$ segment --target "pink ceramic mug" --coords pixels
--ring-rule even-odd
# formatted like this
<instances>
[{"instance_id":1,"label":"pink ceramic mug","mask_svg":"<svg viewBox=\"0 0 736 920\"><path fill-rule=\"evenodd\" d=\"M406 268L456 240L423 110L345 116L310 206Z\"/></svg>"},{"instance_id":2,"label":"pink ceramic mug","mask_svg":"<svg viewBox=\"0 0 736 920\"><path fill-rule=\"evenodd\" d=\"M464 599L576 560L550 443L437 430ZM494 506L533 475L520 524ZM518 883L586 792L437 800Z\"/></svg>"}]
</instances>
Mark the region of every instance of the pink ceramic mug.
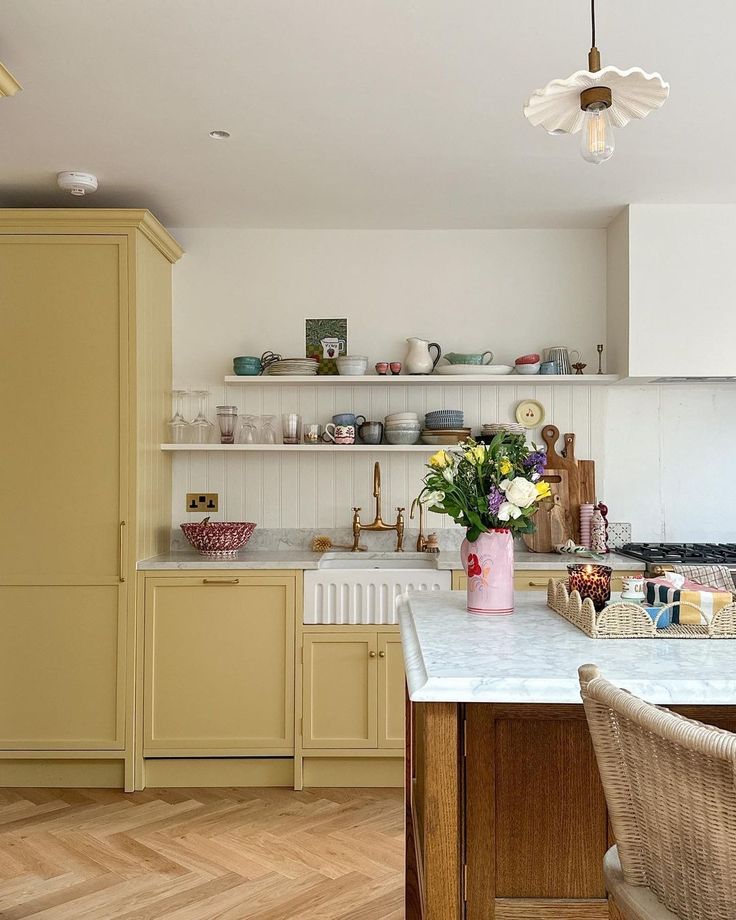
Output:
<instances>
[{"instance_id":1,"label":"pink ceramic mug","mask_svg":"<svg viewBox=\"0 0 736 920\"><path fill-rule=\"evenodd\" d=\"M389 369L389 362L378 362L375 366L376 372L380 375L386 375Z\"/></svg>"},{"instance_id":2,"label":"pink ceramic mug","mask_svg":"<svg viewBox=\"0 0 736 920\"><path fill-rule=\"evenodd\" d=\"M355 443L355 427L352 425L336 425L330 421L325 427L325 432L322 438L326 441L330 441L339 445L351 445Z\"/></svg>"}]
</instances>

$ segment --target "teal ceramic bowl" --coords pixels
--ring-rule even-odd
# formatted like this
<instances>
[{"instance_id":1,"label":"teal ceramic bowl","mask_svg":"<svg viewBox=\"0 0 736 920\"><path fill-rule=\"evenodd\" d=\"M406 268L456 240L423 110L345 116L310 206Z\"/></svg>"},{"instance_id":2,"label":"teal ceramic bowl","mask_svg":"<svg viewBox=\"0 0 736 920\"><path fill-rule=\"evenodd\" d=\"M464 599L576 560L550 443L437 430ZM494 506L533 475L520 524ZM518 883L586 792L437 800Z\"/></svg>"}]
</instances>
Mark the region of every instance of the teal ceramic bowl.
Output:
<instances>
[{"instance_id":1,"label":"teal ceramic bowl","mask_svg":"<svg viewBox=\"0 0 736 920\"><path fill-rule=\"evenodd\" d=\"M240 356L233 359L233 369L235 374L239 376L255 376L261 373L262 367L260 359L253 356Z\"/></svg>"},{"instance_id":2,"label":"teal ceramic bowl","mask_svg":"<svg viewBox=\"0 0 736 920\"><path fill-rule=\"evenodd\" d=\"M468 365L483 365L490 364L493 360L494 354L490 351L486 351L482 353L452 353L444 354L445 359L451 364Z\"/></svg>"}]
</instances>

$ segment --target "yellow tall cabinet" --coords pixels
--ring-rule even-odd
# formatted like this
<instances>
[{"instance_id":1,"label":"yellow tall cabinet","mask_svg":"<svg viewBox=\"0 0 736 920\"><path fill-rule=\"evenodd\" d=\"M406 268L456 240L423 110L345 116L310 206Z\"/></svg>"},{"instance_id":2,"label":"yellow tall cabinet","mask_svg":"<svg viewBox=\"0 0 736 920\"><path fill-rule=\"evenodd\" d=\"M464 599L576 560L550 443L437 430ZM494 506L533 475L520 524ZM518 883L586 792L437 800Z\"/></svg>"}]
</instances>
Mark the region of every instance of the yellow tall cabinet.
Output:
<instances>
[{"instance_id":1,"label":"yellow tall cabinet","mask_svg":"<svg viewBox=\"0 0 736 920\"><path fill-rule=\"evenodd\" d=\"M181 248L147 210L0 210L0 338L3 344L0 378L4 417L0 458L0 482L7 502L0 521L0 785L96 785L133 787L133 665L135 560L167 549L170 529L170 471L167 456L160 451L171 377L171 265L181 256Z\"/></svg>"}]
</instances>

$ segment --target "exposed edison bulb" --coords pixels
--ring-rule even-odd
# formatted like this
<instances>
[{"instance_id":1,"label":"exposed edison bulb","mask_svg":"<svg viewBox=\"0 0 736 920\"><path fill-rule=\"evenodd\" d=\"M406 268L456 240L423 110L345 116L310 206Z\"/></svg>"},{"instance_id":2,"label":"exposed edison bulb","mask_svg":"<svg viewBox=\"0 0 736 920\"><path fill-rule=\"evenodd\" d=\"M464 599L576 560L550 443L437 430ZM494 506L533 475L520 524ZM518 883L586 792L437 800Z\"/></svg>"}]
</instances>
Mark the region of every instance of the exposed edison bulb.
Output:
<instances>
[{"instance_id":1,"label":"exposed edison bulb","mask_svg":"<svg viewBox=\"0 0 736 920\"><path fill-rule=\"evenodd\" d=\"M586 161L597 165L611 158L614 152L615 141L608 108L602 103L592 103L584 112L584 120L581 132L581 155Z\"/></svg>"}]
</instances>

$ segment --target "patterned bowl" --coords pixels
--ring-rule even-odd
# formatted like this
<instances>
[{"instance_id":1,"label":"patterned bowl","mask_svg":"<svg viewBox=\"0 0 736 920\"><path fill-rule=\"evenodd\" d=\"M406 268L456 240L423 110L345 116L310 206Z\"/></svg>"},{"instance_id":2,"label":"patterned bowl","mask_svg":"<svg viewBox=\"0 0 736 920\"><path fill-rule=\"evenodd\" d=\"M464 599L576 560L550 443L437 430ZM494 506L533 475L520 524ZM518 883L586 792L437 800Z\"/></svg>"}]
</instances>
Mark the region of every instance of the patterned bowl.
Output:
<instances>
[{"instance_id":1,"label":"patterned bowl","mask_svg":"<svg viewBox=\"0 0 736 920\"><path fill-rule=\"evenodd\" d=\"M231 558L235 556L238 550L245 546L255 529L257 524L248 522L210 522L206 520L200 523L189 523L180 525L184 534L193 547L203 556L213 558Z\"/></svg>"}]
</instances>

